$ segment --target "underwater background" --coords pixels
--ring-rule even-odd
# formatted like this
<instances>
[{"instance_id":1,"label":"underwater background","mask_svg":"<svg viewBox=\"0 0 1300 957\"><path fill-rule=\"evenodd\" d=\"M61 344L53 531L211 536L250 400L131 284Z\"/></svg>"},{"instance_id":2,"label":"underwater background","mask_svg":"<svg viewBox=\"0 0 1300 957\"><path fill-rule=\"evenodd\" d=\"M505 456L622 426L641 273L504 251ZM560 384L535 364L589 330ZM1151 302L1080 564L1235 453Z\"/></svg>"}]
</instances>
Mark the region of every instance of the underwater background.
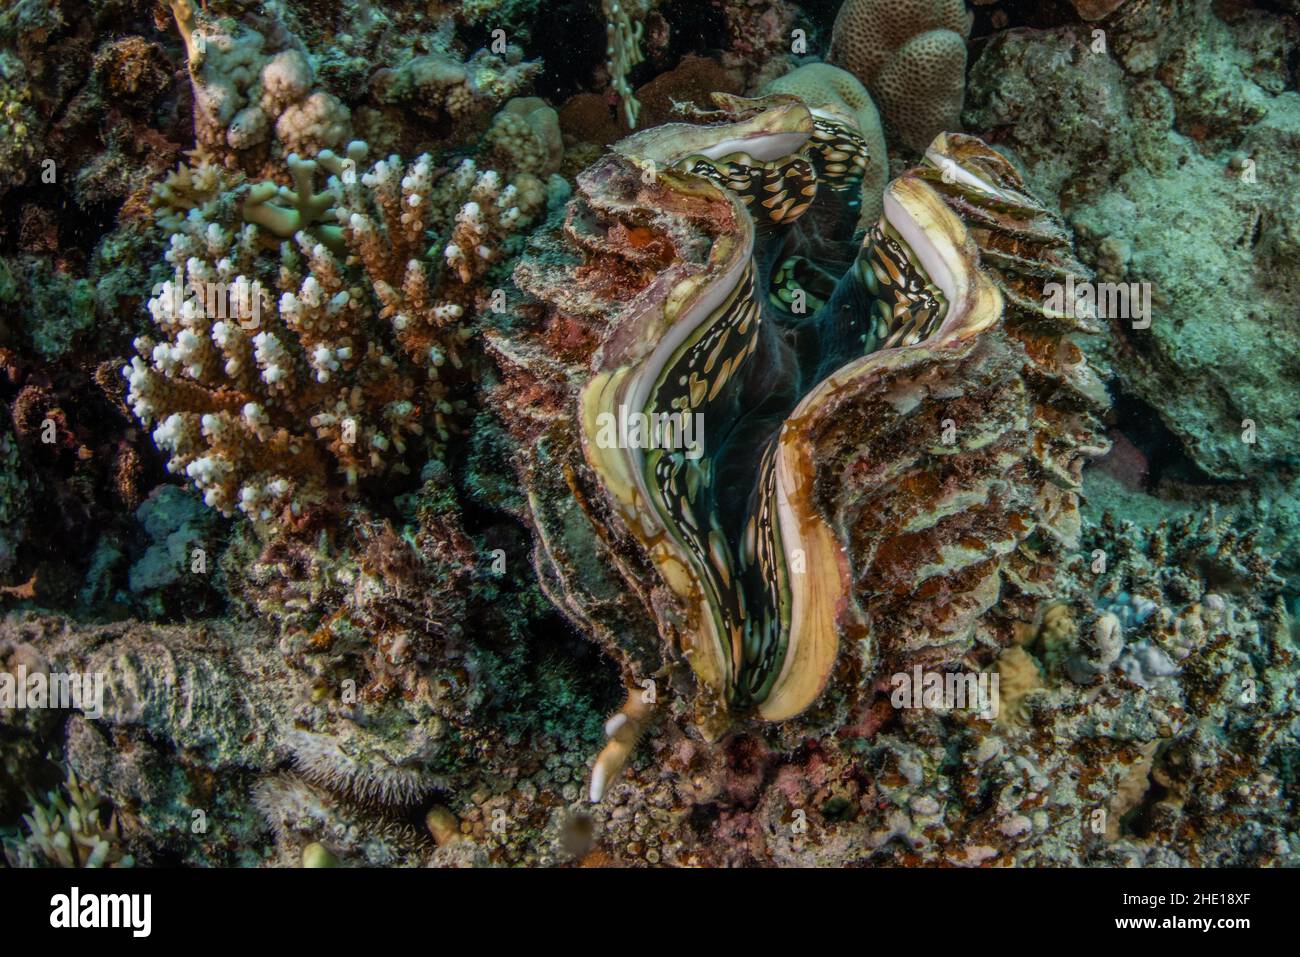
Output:
<instances>
[{"instance_id":1,"label":"underwater background","mask_svg":"<svg viewBox=\"0 0 1300 957\"><path fill-rule=\"evenodd\" d=\"M8 866L1263 866L1300 864L1300 709L1295 619L1300 590L1300 2L1291 0L468 0L448 3L350 0L0 0L0 838ZM703 458L600 436L625 411L702 415ZM951 698L954 675L979 679L979 708Z\"/></svg>"}]
</instances>

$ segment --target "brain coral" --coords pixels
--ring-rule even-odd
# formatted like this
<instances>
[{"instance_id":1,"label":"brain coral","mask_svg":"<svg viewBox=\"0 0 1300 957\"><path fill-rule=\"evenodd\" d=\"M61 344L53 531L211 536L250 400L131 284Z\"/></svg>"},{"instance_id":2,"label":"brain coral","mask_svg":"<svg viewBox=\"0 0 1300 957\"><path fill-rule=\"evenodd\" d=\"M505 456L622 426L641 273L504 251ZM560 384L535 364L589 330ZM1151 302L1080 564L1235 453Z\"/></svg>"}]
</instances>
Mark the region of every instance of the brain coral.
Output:
<instances>
[{"instance_id":1,"label":"brain coral","mask_svg":"<svg viewBox=\"0 0 1300 957\"><path fill-rule=\"evenodd\" d=\"M838 13L833 30L830 61L854 74L867 87L879 106L887 124L907 147L920 151L940 132L958 130L965 83L966 43L972 22L962 0L846 0Z\"/></svg>"}]
</instances>

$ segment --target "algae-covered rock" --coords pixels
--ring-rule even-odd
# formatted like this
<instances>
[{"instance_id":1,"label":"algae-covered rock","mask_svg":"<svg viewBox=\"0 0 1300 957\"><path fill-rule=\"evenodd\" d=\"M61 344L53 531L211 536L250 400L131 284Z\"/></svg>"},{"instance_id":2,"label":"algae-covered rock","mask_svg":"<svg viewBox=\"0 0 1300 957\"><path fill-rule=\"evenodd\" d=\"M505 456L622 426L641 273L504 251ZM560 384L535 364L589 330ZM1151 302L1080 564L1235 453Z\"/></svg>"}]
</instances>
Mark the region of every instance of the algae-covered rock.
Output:
<instances>
[{"instance_id":1,"label":"algae-covered rock","mask_svg":"<svg viewBox=\"0 0 1300 957\"><path fill-rule=\"evenodd\" d=\"M21 460L12 430L5 424L0 430L0 576L6 576L15 563L17 550L25 531L28 516L27 485L22 473Z\"/></svg>"},{"instance_id":2,"label":"algae-covered rock","mask_svg":"<svg viewBox=\"0 0 1300 957\"><path fill-rule=\"evenodd\" d=\"M1128 3L1100 36L1083 27L1008 31L991 41L973 68L965 118L968 128L988 132L1024 166L1031 183L1056 201L1078 233L1085 261L1098 270L1098 282L1137 284L1150 299L1149 327L1137 308L1109 319L1107 356L1124 390L1151 405L1202 471L1219 479L1258 477L1300 458L1300 423L1288 384L1300 376L1300 227L1300 172L1293 160L1300 145L1300 95L1287 80L1286 56L1297 49L1296 24L1249 11L1226 23L1204 4L1185 2Z\"/></svg>"},{"instance_id":3,"label":"algae-covered rock","mask_svg":"<svg viewBox=\"0 0 1300 957\"><path fill-rule=\"evenodd\" d=\"M174 485L163 485L154 489L135 514L150 543L130 567L127 576L129 590L145 614L152 618L196 615L220 605L213 578L220 573L217 561L222 544L219 518L188 490Z\"/></svg>"}]
</instances>

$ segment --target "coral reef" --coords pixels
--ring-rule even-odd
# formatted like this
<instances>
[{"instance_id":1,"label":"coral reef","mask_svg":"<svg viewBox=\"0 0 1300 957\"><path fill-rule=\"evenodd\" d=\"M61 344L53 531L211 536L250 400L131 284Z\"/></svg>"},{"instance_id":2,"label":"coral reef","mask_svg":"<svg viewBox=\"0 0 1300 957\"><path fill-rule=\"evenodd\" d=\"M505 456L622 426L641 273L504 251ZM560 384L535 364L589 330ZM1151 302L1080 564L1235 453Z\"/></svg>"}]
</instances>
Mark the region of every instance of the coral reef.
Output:
<instances>
[{"instance_id":1,"label":"coral reef","mask_svg":"<svg viewBox=\"0 0 1300 957\"><path fill-rule=\"evenodd\" d=\"M874 863L1021 864L1296 864L1292 824L1287 821L1287 750L1295 748L1294 650L1269 560L1224 522L1211 517L1199 523L1143 530L1108 522L1084 534L1079 559L1060 571L1058 604L1079 626L1064 627L1058 610L1000 655L999 669L1031 668L1036 676L1017 685L1020 720L989 722L960 711L894 711L883 694L864 703L844 731L790 754L751 731L708 746L668 723L651 730L644 755L611 788L607 800L584 813L581 780L588 761L549 745L500 753L510 768L483 752L477 785L464 784L430 810L427 835L390 809L355 803L292 775L272 770L247 792L278 835L273 860L296 865L309 845L318 842L340 863L596 863L697 865ZM1147 596L1120 631L1123 649L1158 645L1178 667L1144 688L1116 662L1079 681L1063 670L1093 619L1112 615L1119 594ZM227 772L214 794L190 793L193 807L223 808L203 841L212 855L228 840L240 813L227 803L241 794ZM255 767L276 768L273 754L225 737L211 750L185 752L216 769L238 757ZM111 708L112 722L146 722L154 742L196 740L159 710ZM120 630L100 652L110 662L130 647L136 657L188 646L182 631L173 628L151 652ZM233 702L205 695L189 700L190 725L204 727ZM100 770L83 721L73 717L69 734L80 767ZM28 626L25 638L41 647L71 649L89 639ZM295 698L285 681L259 681L268 718ZM208 640L240 648L241 668L251 666L258 641L209 630ZM1104 573L1096 573L1091 548L1111 557ZM182 688L240 687L189 679ZM139 805L146 817L163 795ZM161 673L139 687L160 687ZM132 778L119 770L117 788Z\"/></svg>"},{"instance_id":2,"label":"coral reef","mask_svg":"<svg viewBox=\"0 0 1300 957\"><path fill-rule=\"evenodd\" d=\"M524 61L521 48L509 45L501 55L482 49L464 61L445 50L410 59L397 68L376 70L371 80L375 98L381 105L406 107L435 121L465 122L487 112L529 84L540 68L536 62Z\"/></svg>"},{"instance_id":3,"label":"coral reef","mask_svg":"<svg viewBox=\"0 0 1300 957\"><path fill-rule=\"evenodd\" d=\"M1289 813L1287 749L1295 747L1294 650L1269 560L1215 519L1176 528L1139 530L1108 523L1086 534L1082 546L1104 548L1114 559L1101 576L1084 556L1061 572L1060 586L1085 625L1096 597L1127 588L1152 590L1154 611L1123 630L1125 653L1144 644L1169 646L1178 666L1145 688L1115 664L1080 682L1055 669L1064 630L1056 613L999 656L1004 698L1016 705L1017 719L987 722L957 710L896 711L878 698L839 737L825 737L795 758L785 757L752 736L733 739L716 758L670 731L651 741L656 759L672 776L641 775L617 785L593 816L619 863L842 865L846 863L1184 866L1189 864L1295 865L1295 840ZM712 810L704 835L684 822L698 801ZM1233 595L1214 590L1241 573L1260 588ZM659 807L675 809L655 819Z\"/></svg>"},{"instance_id":4,"label":"coral reef","mask_svg":"<svg viewBox=\"0 0 1300 957\"><path fill-rule=\"evenodd\" d=\"M469 0L440 3L24 0L0 6L0 837L7 866L375 867L614 866L1300 867L1296 613L1300 611L1300 435L1295 414L1297 51L1297 3L1172 0L809 2L782 0Z\"/></svg>"},{"instance_id":5,"label":"coral reef","mask_svg":"<svg viewBox=\"0 0 1300 957\"><path fill-rule=\"evenodd\" d=\"M446 15L404 30L403 15L387 16L375 10L346 30L328 33L328 20L301 14L287 3L242 12L240 17L222 16L189 0L168 0L184 48L193 97L196 144L207 159L256 175L274 175L276 165L292 152L307 157L327 149L340 150L357 135L375 141L380 149L420 153L460 125L472 126L534 81L542 64L525 60L520 46L506 43L467 53L457 45L453 19ZM425 128L412 137L400 128L419 116Z\"/></svg>"},{"instance_id":6,"label":"coral reef","mask_svg":"<svg viewBox=\"0 0 1300 957\"><path fill-rule=\"evenodd\" d=\"M198 497L175 485L161 485L153 489L137 511L135 516L150 542L127 570L126 587L136 600L148 606L148 617L162 619L217 612L223 604L217 570L208 568L209 561L215 562L222 536L214 511L206 508ZM93 568L87 582L95 582Z\"/></svg>"},{"instance_id":7,"label":"coral reef","mask_svg":"<svg viewBox=\"0 0 1300 957\"><path fill-rule=\"evenodd\" d=\"M14 564L18 543L23 535L23 527L26 523L26 513L23 506L28 492L27 484L20 469L20 460L15 439L10 429L6 429L0 436L0 483L0 575L7 574Z\"/></svg>"},{"instance_id":8,"label":"coral reef","mask_svg":"<svg viewBox=\"0 0 1300 957\"><path fill-rule=\"evenodd\" d=\"M21 61L9 54L4 53L0 55L0 141L4 144L0 153L0 189L20 185L25 180L39 140L39 119L30 105L30 95L25 69Z\"/></svg>"},{"instance_id":9,"label":"coral reef","mask_svg":"<svg viewBox=\"0 0 1300 957\"><path fill-rule=\"evenodd\" d=\"M317 87L314 70L302 45L278 18L271 17L260 30L228 18L216 18L189 0L171 0L170 6L185 45L194 97L196 143L223 160L262 145L273 137L289 152L315 153L323 149L342 146L350 137L350 111L335 95Z\"/></svg>"},{"instance_id":10,"label":"coral reef","mask_svg":"<svg viewBox=\"0 0 1300 957\"><path fill-rule=\"evenodd\" d=\"M485 144L490 152L500 157L500 165L504 168L541 177L549 177L560 170L564 157L564 146L557 112L538 97L512 99L497 113L485 138Z\"/></svg>"},{"instance_id":11,"label":"coral reef","mask_svg":"<svg viewBox=\"0 0 1300 957\"><path fill-rule=\"evenodd\" d=\"M629 128L636 128L640 106L630 87L627 76L631 69L643 60L641 45L644 29L643 17L648 10L648 3L644 0L602 0L602 8L605 14L608 45L606 52L608 57L607 67L614 93L619 97L623 117Z\"/></svg>"}]
</instances>

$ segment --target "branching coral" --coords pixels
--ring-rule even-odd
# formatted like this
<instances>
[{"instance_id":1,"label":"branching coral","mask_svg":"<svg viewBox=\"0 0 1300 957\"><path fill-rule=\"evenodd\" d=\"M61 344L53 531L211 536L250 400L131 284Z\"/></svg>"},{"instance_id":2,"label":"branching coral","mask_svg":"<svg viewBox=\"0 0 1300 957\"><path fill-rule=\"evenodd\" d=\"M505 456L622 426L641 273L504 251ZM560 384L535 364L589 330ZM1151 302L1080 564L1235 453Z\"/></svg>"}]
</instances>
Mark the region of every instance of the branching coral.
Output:
<instances>
[{"instance_id":1,"label":"branching coral","mask_svg":"<svg viewBox=\"0 0 1300 957\"><path fill-rule=\"evenodd\" d=\"M331 151L324 151L314 160L303 160L295 154L288 157L287 164L294 186L290 188L273 182L256 183L249 191L242 206L243 218L282 239L292 239L300 230L338 255L346 255L347 246L334 211L339 198L336 190L317 191L316 176L318 166L332 177L341 178L347 170L355 176L357 166L364 158L367 151L364 143L355 142L349 145L346 158L338 156Z\"/></svg>"},{"instance_id":2,"label":"branching coral","mask_svg":"<svg viewBox=\"0 0 1300 957\"><path fill-rule=\"evenodd\" d=\"M845 0L835 21L829 59L858 77L875 98L888 127L897 132L902 142L912 150L923 151L937 133L958 130L965 84L966 44L972 21L961 0Z\"/></svg>"},{"instance_id":3,"label":"branching coral","mask_svg":"<svg viewBox=\"0 0 1300 957\"><path fill-rule=\"evenodd\" d=\"M106 824L103 818L100 798L91 790L80 783L75 774L70 772L64 789L49 792L44 803L34 801L31 812L22 817L26 833L14 839L5 841L5 854L11 867L55 867L66 868L131 867L134 861L132 856L124 852L116 813L110 814Z\"/></svg>"},{"instance_id":4,"label":"branching coral","mask_svg":"<svg viewBox=\"0 0 1300 957\"><path fill-rule=\"evenodd\" d=\"M538 178L526 173L515 176L508 185L496 170L479 168L473 160L465 160L438 185L438 210L451 213L450 220L437 223L450 229L450 239L443 251L444 258L466 288L471 288L493 265L504 258L500 242L508 235L523 228L545 207L546 189ZM470 304L463 300L447 303L446 308L458 316Z\"/></svg>"},{"instance_id":5,"label":"branching coral","mask_svg":"<svg viewBox=\"0 0 1300 957\"><path fill-rule=\"evenodd\" d=\"M200 159L195 164L183 163L153 187L149 199L155 222L169 234L182 230L185 218L191 209L202 209L202 215L210 217L215 211L208 205L219 197L223 186L222 169L209 161Z\"/></svg>"},{"instance_id":6,"label":"branching coral","mask_svg":"<svg viewBox=\"0 0 1300 957\"><path fill-rule=\"evenodd\" d=\"M328 487L351 494L363 478L405 472L419 447L415 465L438 453L458 410L455 381L463 375L466 314L481 291L475 285L497 258L497 244L540 206L539 189L502 184L500 176L465 165L436 185L437 172L426 155L407 165L394 156L361 173L354 167L364 148L354 143L346 160L327 152L312 161L289 157L296 189L263 183L233 192L215 220L194 209L171 239L167 260L177 275L156 287L149 307L160 335L136 340L139 354L123 372L130 381L129 402L170 458L169 468L192 479L209 505L229 514L238 509L260 522L302 513L304 506L325 499ZM452 209L451 242L443 250L429 246ZM322 190L314 184L320 166L332 172ZM229 221L241 197L244 225Z\"/></svg>"},{"instance_id":7,"label":"branching coral","mask_svg":"<svg viewBox=\"0 0 1300 957\"><path fill-rule=\"evenodd\" d=\"M640 107L628 79L629 72L644 59L641 49L641 42L644 32L643 18L649 8L644 0L602 0L608 40L606 64L611 84L621 103L624 118L629 129L635 128Z\"/></svg>"}]
</instances>

